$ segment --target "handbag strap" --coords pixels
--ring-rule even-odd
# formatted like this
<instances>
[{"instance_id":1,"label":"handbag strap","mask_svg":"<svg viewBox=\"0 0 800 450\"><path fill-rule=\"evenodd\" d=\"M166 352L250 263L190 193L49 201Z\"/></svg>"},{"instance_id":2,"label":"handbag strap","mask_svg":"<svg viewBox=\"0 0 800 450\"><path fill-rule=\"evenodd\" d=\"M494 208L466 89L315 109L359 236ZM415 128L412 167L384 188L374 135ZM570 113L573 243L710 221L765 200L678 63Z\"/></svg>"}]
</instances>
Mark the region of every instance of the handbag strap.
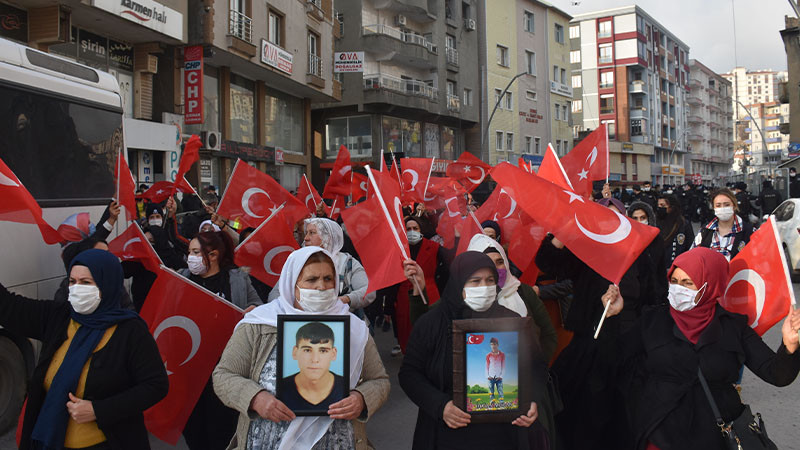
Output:
<instances>
[{"instance_id":1,"label":"handbag strap","mask_svg":"<svg viewBox=\"0 0 800 450\"><path fill-rule=\"evenodd\" d=\"M716 420L717 424L721 426L724 425L724 421L719 410L715 401L711 393L710 389L704 376L699 366L698 368L698 376L703 389L706 396L708 400Z\"/></svg>"}]
</instances>

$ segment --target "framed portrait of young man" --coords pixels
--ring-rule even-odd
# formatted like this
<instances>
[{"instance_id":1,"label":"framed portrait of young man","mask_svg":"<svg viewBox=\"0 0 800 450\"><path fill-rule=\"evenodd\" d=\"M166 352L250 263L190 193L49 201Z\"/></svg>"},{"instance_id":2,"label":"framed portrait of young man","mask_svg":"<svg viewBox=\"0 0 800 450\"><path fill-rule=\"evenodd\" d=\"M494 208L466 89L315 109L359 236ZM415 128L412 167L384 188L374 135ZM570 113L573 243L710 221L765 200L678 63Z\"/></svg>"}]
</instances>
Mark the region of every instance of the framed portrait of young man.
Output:
<instances>
[{"instance_id":1,"label":"framed portrait of young man","mask_svg":"<svg viewBox=\"0 0 800 450\"><path fill-rule=\"evenodd\" d=\"M532 362L530 345L531 341L530 318L504 318L500 319L473 319L453 321L453 404L471 415L473 423L510 422L529 411L532 395L529 382Z\"/></svg>"},{"instance_id":2,"label":"framed portrait of young man","mask_svg":"<svg viewBox=\"0 0 800 450\"><path fill-rule=\"evenodd\" d=\"M319 315L278 315L278 331L276 397L299 416L327 415L330 405L343 399L349 395L349 351L350 331L349 316Z\"/></svg>"}]
</instances>

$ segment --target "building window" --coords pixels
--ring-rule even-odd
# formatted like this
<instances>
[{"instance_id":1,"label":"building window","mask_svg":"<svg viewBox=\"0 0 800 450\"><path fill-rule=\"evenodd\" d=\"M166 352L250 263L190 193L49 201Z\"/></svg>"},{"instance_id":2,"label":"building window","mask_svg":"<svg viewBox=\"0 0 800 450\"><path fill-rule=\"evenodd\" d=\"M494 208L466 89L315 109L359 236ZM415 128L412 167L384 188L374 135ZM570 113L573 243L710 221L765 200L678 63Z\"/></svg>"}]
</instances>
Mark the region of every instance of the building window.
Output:
<instances>
[{"instance_id":1,"label":"building window","mask_svg":"<svg viewBox=\"0 0 800 450\"><path fill-rule=\"evenodd\" d=\"M235 74L231 74L230 87L230 135L228 138L233 141L252 144L255 143L255 83Z\"/></svg>"},{"instance_id":2,"label":"building window","mask_svg":"<svg viewBox=\"0 0 800 450\"><path fill-rule=\"evenodd\" d=\"M601 121L601 125L603 124L607 124L608 130L608 138L611 139L615 139L615 122L614 120L610 120L608 121ZM602 102L602 97L601 100Z\"/></svg>"},{"instance_id":3,"label":"building window","mask_svg":"<svg viewBox=\"0 0 800 450\"><path fill-rule=\"evenodd\" d=\"M509 51L507 47L499 45L497 45L497 64L504 67L509 67L510 65L509 55Z\"/></svg>"},{"instance_id":4,"label":"building window","mask_svg":"<svg viewBox=\"0 0 800 450\"><path fill-rule=\"evenodd\" d=\"M557 156L559 156L560 157L562 153L562 149L561 140L556 140L556 148L555 148Z\"/></svg>"},{"instance_id":5,"label":"building window","mask_svg":"<svg viewBox=\"0 0 800 450\"><path fill-rule=\"evenodd\" d=\"M552 80L558 82L559 80L559 67L556 65L554 65L553 68L553 75Z\"/></svg>"},{"instance_id":6,"label":"building window","mask_svg":"<svg viewBox=\"0 0 800 450\"><path fill-rule=\"evenodd\" d=\"M536 91L527 90L526 93L526 99L532 101L537 101L538 96Z\"/></svg>"},{"instance_id":7,"label":"building window","mask_svg":"<svg viewBox=\"0 0 800 450\"><path fill-rule=\"evenodd\" d=\"M607 71L605 72L601 72L600 84L600 88L609 88L613 87L614 79L614 75L613 71Z\"/></svg>"},{"instance_id":8,"label":"building window","mask_svg":"<svg viewBox=\"0 0 800 450\"><path fill-rule=\"evenodd\" d=\"M534 17L534 13L525 10L523 20L523 26L524 30L531 33L535 33Z\"/></svg>"},{"instance_id":9,"label":"building window","mask_svg":"<svg viewBox=\"0 0 800 450\"><path fill-rule=\"evenodd\" d=\"M506 151L511 152L513 152L514 146L513 142L513 137L514 137L513 133L506 133Z\"/></svg>"},{"instance_id":10,"label":"building window","mask_svg":"<svg viewBox=\"0 0 800 450\"><path fill-rule=\"evenodd\" d=\"M320 56L320 38L316 33L308 31L308 69L307 73L318 77L322 77L322 60Z\"/></svg>"},{"instance_id":11,"label":"building window","mask_svg":"<svg viewBox=\"0 0 800 450\"><path fill-rule=\"evenodd\" d=\"M362 156L367 157L372 155L372 141L371 116L355 116L331 119L326 122L326 136L327 140L326 151L326 158L330 159L335 158L338 153L339 148L343 145L348 149L353 156ZM302 125L301 125L299 138L302 139ZM296 149L301 151L301 146ZM300 112L302 118L302 109Z\"/></svg>"},{"instance_id":12,"label":"building window","mask_svg":"<svg viewBox=\"0 0 800 450\"><path fill-rule=\"evenodd\" d=\"M612 44L601 44L599 47L599 63L604 64L612 62Z\"/></svg>"},{"instance_id":13,"label":"building window","mask_svg":"<svg viewBox=\"0 0 800 450\"><path fill-rule=\"evenodd\" d=\"M564 44L564 28L563 26L559 24L555 24L554 32L555 38L556 43Z\"/></svg>"},{"instance_id":14,"label":"building window","mask_svg":"<svg viewBox=\"0 0 800 450\"><path fill-rule=\"evenodd\" d=\"M421 122L403 119L387 116L383 116L382 121L382 130L383 148L392 152L404 152L406 156L417 157L421 156Z\"/></svg>"},{"instance_id":15,"label":"building window","mask_svg":"<svg viewBox=\"0 0 800 450\"><path fill-rule=\"evenodd\" d=\"M570 52L570 63L575 64L580 63L581 61L581 55L580 50L575 50Z\"/></svg>"},{"instance_id":16,"label":"building window","mask_svg":"<svg viewBox=\"0 0 800 450\"><path fill-rule=\"evenodd\" d=\"M566 85L567 81L566 69L562 68L560 70L560 83Z\"/></svg>"},{"instance_id":17,"label":"building window","mask_svg":"<svg viewBox=\"0 0 800 450\"><path fill-rule=\"evenodd\" d=\"M495 89L495 104L497 107L502 108L503 106L501 102L502 89Z\"/></svg>"},{"instance_id":18,"label":"building window","mask_svg":"<svg viewBox=\"0 0 800 450\"><path fill-rule=\"evenodd\" d=\"M268 41L277 46L283 47L283 37L284 33L283 28L284 21L283 16L273 10L270 9L268 13Z\"/></svg>"},{"instance_id":19,"label":"building window","mask_svg":"<svg viewBox=\"0 0 800 450\"><path fill-rule=\"evenodd\" d=\"M533 140L531 136L526 136L525 139L525 149L524 147L525 154L531 154L533 145Z\"/></svg>"},{"instance_id":20,"label":"building window","mask_svg":"<svg viewBox=\"0 0 800 450\"><path fill-rule=\"evenodd\" d=\"M571 109L572 113L581 113L582 111L582 100L574 100L571 105Z\"/></svg>"},{"instance_id":21,"label":"building window","mask_svg":"<svg viewBox=\"0 0 800 450\"><path fill-rule=\"evenodd\" d=\"M471 89L469 89L465 88L464 91L463 96L463 100L464 106L468 106L472 105L473 101L473 93Z\"/></svg>"},{"instance_id":22,"label":"building window","mask_svg":"<svg viewBox=\"0 0 800 450\"><path fill-rule=\"evenodd\" d=\"M264 96L263 119L266 141L267 145L280 148L287 152L303 153L303 121L304 115L303 100L267 87ZM363 148L356 146L350 147L351 154L357 154ZM371 134L369 130L369 123L367 123L367 132L370 137L368 142L371 142ZM333 148L329 147L329 151L338 151L339 144ZM372 154L370 145L367 153L362 155L367 156ZM368 120L370 116L360 116Z\"/></svg>"},{"instance_id":23,"label":"building window","mask_svg":"<svg viewBox=\"0 0 800 450\"><path fill-rule=\"evenodd\" d=\"M501 151L503 150L503 145L504 133L501 131L496 131L496 150Z\"/></svg>"},{"instance_id":24,"label":"building window","mask_svg":"<svg viewBox=\"0 0 800 450\"><path fill-rule=\"evenodd\" d=\"M505 101L505 109L509 110L513 110L513 102L512 93L510 92L506 92Z\"/></svg>"},{"instance_id":25,"label":"building window","mask_svg":"<svg viewBox=\"0 0 800 450\"><path fill-rule=\"evenodd\" d=\"M532 75L536 75L536 56L535 52L525 51L525 56L526 72Z\"/></svg>"},{"instance_id":26,"label":"building window","mask_svg":"<svg viewBox=\"0 0 800 450\"><path fill-rule=\"evenodd\" d=\"M560 120L560 113L561 109L559 104L557 103L554 104L555 110L555 120Z\"/></svg>"},{"instance_id":27,"label":"building window","mask_svg":"<svg viewBox=\"0 0 800 450\"><path fill-rule=\"evenodd\" d=\"M633 119L635 120L631 120L631 135L634 136L642 136L642 120L640 119Z\"/></svg>"},{"instance_id":28,"label":"building window","mask_svg":"<svg viewBox=\"0 0 800 450\"><path fill-rule=\"evenodd\" d=\"M610 114L614 113L614 95L600 95L600 114Z\"/></svg>"},{"instance_id":29,"label":"building window","mask_svg":"<svg viewBox=\"0 0 800 450\"><path fill-rule=\"evenodd\" d=\"M598 38L606 38L611 37L612 22L609 20L598 23Z\"/></svg>"},{"instance_id":30,"label":"building window","mask_svg":"<svg viewBox=\"0 0 800 450\"><path fill-rule=\"evenodd\" d=\"M575 88L581 88L582 86L582 75L578 74L572 76L572 87Z\"/></svg>"},{"instance_id":31,"label":"building window","mask_svg":"<svg viewBox=\"0 0 800 450\"><path fill-rule=\"evenodd\" d=\"M569 32L570 34L570 39L575 39L580 38L580 26L578 25L577 25L570 26Z\"/></svg>"},{"instance_id":32,"label":"building window","mask_svg":"<svg viewBox=\"0 0 800 450\"><path fill-rule=\"evenodd\" d=\"M534 140L534 151L536 155L542 154L541 153L541 138L539 137L535 137Z\"/></svg>"}]
</instances>

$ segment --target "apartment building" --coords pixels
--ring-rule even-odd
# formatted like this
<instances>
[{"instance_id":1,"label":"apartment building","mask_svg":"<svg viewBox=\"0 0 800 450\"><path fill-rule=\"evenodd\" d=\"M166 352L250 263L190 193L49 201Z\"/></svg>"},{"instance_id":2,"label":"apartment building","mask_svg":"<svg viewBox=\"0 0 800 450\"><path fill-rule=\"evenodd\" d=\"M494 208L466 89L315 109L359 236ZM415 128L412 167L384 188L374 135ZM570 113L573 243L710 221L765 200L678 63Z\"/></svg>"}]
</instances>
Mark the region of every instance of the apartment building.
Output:
<instances>
[{"instance_id":1,"label":"apartment building","mask_svg":"<svg viewBox=\"0 0 800 450\"><path fill-rule=\"evenodd\" d=\"M576 55L572 53L569 39L567 35L572 17L564 12L548 4L546 11L547 27L547 51L546 56L550 66L551 75L548 92L550 109L550 141L558 155L563 156L572 149L572 113L573 91L571 85L571 60Z\"/></svg>"},{"instance_id":2,"label":"apartment building","mask_svg":"<svg viewBox=\"0 0 800 450\"><path fill-rule=\"evenodd\" d=\"M315 103L312 119L324 143L318 148L320 161L315 170L330 170L340 146L345 144L357 165L378 162L382 149L406 157L425 157L441 159L434 172L444 172L448 161L455 160L464 150L470 150L465 141L465 133L479 122L478 105L480 93L479 73L476 69L478 37L475 0L433 2L422 0L336 0L337 16L342 24L340 37L334 42L336 51L358 55L363 52L362 71L336 74L341 83L341 102Z\"/></svg>"},{"instance_id":3,"label":"apartment building","mask_svg":"<svg viewBox=\"0 0 800 450\"><path fill-rule=\"evenodd\" d=\"M733 114L731 96L732 84L695 59L689 59L689 93L687 98L688 108L688 130L687 138L690 148L689 157L686 162L686 171L695 183L722 185L725 178L730 175L733 161Z\"/></svg>"},{"instance_id":4,"label":"apartment building","mask_svg":"<svg viewBox=\"0 0 800 450\"><path fill-rule=\"evenodd\" d=\"M686 138L686 98L689 76L689 47L639 6L629 6L578 15L572 19L569 33L572 51L576 52L572 58L572 84L574 91L573 120L576 139L601 125L607 125L609 130L611 161L611 180L617 184L630 184L650 181L655 184L681 184L685 178L684 158L688 148Z\"/></svg>"}]
</instances>

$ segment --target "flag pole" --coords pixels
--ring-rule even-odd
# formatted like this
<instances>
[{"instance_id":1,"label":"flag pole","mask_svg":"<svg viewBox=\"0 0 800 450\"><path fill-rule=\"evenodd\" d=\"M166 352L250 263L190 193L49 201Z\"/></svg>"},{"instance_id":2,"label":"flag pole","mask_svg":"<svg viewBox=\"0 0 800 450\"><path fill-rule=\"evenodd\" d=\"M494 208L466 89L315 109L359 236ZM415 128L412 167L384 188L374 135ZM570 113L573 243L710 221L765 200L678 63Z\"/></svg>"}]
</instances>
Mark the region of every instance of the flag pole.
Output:
<instances>
[{"instance_id":1,"label":"flag pole","mask_svg":"<svg viewBox=\"0 0 800 450\"><path fill-rule=\"evenodd\" d=\"M610 306L613 301L617 301L616 300L615 298L614 300L607 302L605 306L603 314L599 322L594 335L594 339L597 340L601 329L605 319L606 319L608 312Z\"/></svg>"},{"instance_id":2,"label":"flag pole","mask_svg":"<svg viewBox=\"0 0 800 450\"><path fill-rule=\"evenodd\" d=\"M481 230L484 228L481 225L481 224L477 218L472 210L469 210L469 213L470 215L477 225L480 231ZM469 205L468 208L469 209Z\"/></svg>"},{"instance_id":3,"label":"flag pole","mask_svg":"<svg viewBox=\"0 0 800 450\"><path fill-rule=\"evenodd\" d=\"M398 177L398 181L401 189L401 193L405 191L403 184L402 178L402 174L400 173L398 165L393 152L391 152L392 159L393 163L393 168L396 172Z\"/></svg>"},{"instance_id":4,"label":"flag pole","mask_svg":"<svg viewBox=\"0 0 800 450\"><path fill-rule=\"evenodd\" d=\"M431 158L432 160L431 165L423 194L423 202L425 200L429 183L432 173L433 168L435 164L435 158Z\"/></svg>"},{"instance_id":5,"label":"flag pole","mask_svg":"<svg viewBox=\"0 0 800 450\"><path fill-rule=\"evenodd\" d=\"M371 184L375 192L377 198L397 244L405 261L409 257L401 241L398 233L390 217L388 210L369 165L368 164L365 168ZM421 288L415 278L413 278L412 282L419 292L422 299L423 303L427 305L427 301Z\"/></svg>"},{"instance_id":6,"label":"flag pole","mask_svg":"<svg viewBox=\"0 0 800 450\"><path fill-rule=\"evenodd\" d=\"M248 236L248 237L237 246L235 247L234 252L235 253L244 245L249 241L252 236L256 235L259 230L264 226L284 208L285 202L277 208L252 232Z\"/></svg>"},{"instance_id":7,"label":"flag pole","mask_svg":"<svg viewBox=\"0 0 800 450\"><path fill-rule=\"evenodd\" d=\"M312 194L312 200L313 198L313 192L311 188L310 183L307 178L305 174L303 174L303 177L306 182L309 193ZM314 199L315 203L315 206L318 207L319 205L320 204L316 202L316 199Z\"/></svg>"},{"instance_id":8,"label":"flag pole","mask_svg":"<svg viewBox=\"0 0 800 450\"><path fill-rule=\"evenodd\" d=\"M607 156L606 157L607 167L606 174L606 183L607 185L609 181L610 171L610 152L609 143L608 130L608 126L607 122L603 125L605 125L605 140ZM671 160L670 163L671 165Z\"/></svg>"}]
</instances>

